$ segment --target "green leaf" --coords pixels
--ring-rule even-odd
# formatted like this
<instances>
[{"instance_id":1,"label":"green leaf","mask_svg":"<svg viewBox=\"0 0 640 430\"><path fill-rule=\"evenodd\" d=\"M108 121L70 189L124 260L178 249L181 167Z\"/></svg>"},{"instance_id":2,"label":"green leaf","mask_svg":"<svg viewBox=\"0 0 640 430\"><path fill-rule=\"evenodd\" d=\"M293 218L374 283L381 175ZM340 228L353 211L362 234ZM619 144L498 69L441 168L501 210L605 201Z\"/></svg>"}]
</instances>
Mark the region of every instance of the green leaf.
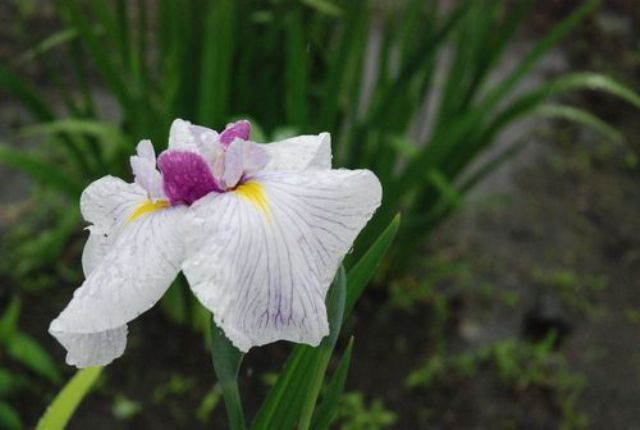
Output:
<instances>
[{"instance_id":1,"label":"green leaf","mask_svg":"<svg viewBox=\"0 0 640 430\"><path fill-rule=\"evenodd\" d=\"M98 37L97 26L90 22L77 1L58 1L67 14L69 21L75 28L97 67L96 68L111 91L117 98L126 113L131 114L135 111L135 100L125 79L115 60L114 56L109 54L109 49L105 49L105 40ZM108 34L113 36L117 31L112 22L110 13L105 9L101 9L96 15L102 22ZM101 4L98 2L92 2L92 7L97 8Z\"/></svg>"},{"instance_id":2,"label":"green leaf","mask_svg":"<svg viewBox=\"0 0 640 430\"><path fill-rule=\"evenodd\" d=\"M572 73L544 84L518 97L501 111L485 128L478 136L477 150L490 143L496 135L508 125L520 118L541 108L546 100L553 96L557 96L572 90L583 90L598 91L618 97L626 101L635 107L640 109L640 97L631 89L606 76L593 73ZM599 121L591 119L591 126ZM582 114L582 122L586 120ZM576 112L571 114L576 118ZM602 124L596 126L602 128ZM568 114L565 109L565 116Z\"/></svg>"},{"instance_id":3,"label":"green leaf","mask_svg":"<svg viewBox=\"0 0 640 430\"><path fill-rule=\"evenodd\" d=\"M615 142L623 142L623 135L617 130L596 116L582 109L570 106L551 104L547 104L539 107L534 113L547 117L563 119L589 126L595 129Z\"/></svg>"},{"instance_id":4,"label":"green leaf","mask_svg":"<svg viewBox=\"0 0 640 430\"><path fill-rule=\"evenodd\" d=\"M343 318L346 295L346 274L342 265L337 275L328 294L327 301L328 316L330 329L330 334L323 339L316 354L316 359L314 365L308 375L309 381L309 385L304 396L304 400L301 411L301 416L298 428L301 430L307 430L310 426L317 399L320 392L326 371L328 365L339 336Z\"/></svg>"},{"instance_id":5,"label":"green leaf","mask_svg":"<svg viewBox=\"0 0 640 430\"><path fill-rule=\"evenodd\" d=\"M212 318L211 323L211 352L214 369L218 378L223 394L229 423L231 430L241 430L245 428L245 422L243 409L237 381L237 378L244 354L236 348L226 336L221 329L216 326Z\"/></svg>"},{"instance_id":6,"label":"green leaf","mask_svg":"<svg viewBox=\"0 0 640 430\"><path fill-rule=\"evenodd\" d=\"M43 100L35 90L31 86L0 64L0 89L2 89L14 97L37 119L46 121L54 119L53 110Z\"/></svg>"},{"instance_id":7,"label":"green leaf","mask_svg":"<svg viewBox=\"0 0 640 430\"><path fill-rule=\"evenodd\" d=\"M4 313L0 318L0 344L6 345L10 340L16 331L17 327L18 320L20 313L20 307L21 303L18 297L13 297L7 308Z\"/></svg>"},{"instance_id":8,"label":"green leaf","mask_svg":"<svg viewBox=\"0 0 640 430\"><path fill-rule=\"evenodd\" d=\"M286 26L287 34L285 78L286 78L286 86L285 101L287 124L294 124L302 129L306 129L308 114L307 110L308 60L309 55L306 49L307 40L303 28L303 22L301 10L295 9L289 12Z\"/></svg>"},{"instance_id":9,"label":"green leaf","mask_svg":"<svg viewBox=\"0 0 640 430\"><path fill-rule=\"evenodd\" d=\"M481 164L473 172L469 174L459 188L463 194L468 192L484 178L499 168L504 163L519 153L530 142L527 140L523 140L508 146L497 154Z\"/></svg>"},{"instance_id":10,"label":"green leaf","mask_svg":"<svg viewBox=\"0 0 640 430\"><path fill-rule=\"evenodd\" d=\"M216 384L202 399L196 411L196 417L200 422L204 424L210 421L211 415L216 408L220 401L222 396L220 385Z\"/></svg>"},{"instance_id":11,"label":"green leaf","mask_svg":"<svg viewBox=\"0 0 640 430\"><path fill-rule=\"evenodd\" d=\"M376 271L397 233L400 222L400 214L397 214L392 221L358 262L353 267L348 273L347 278L347 296L344 313L345 317L349 315L359 297L368 283L375 275Z\"/></svg>"},{"instance_id":12,"label":"green leaf","mask_svg":"<svg viewBox=\"0 0 640 430\"><path fill-rule=\"evenodd\" d=\"M74 150L80 152L82 157L91 156L101 169L115 170L118 166L103 166L103 160L118 160L124 158L131 152L133 139L129 138L119 129L104 121L85 119L68 118L59 120L41 123L36 125L21 128L21 134L26 137L35 136L60 136L63 144L68 145L70 141L74 143ZM103 174L108 172L97 170L96 174Z\"/></svg>"},{"instance_id":13,"label":"green leaf","mask_svg":"<svg viewBox=\"0 0 640 430\"><path fill-rule=\"evenodd\" d=\"M234 0L220 0L210 4L206 13L201 55L202 61L200 73L200 86L198 90L199 101L198 119L200 124L211 126L221 125L228 113L229 93L233 51L234 33Z\"/></svg>"},{"instance_id":14,"label":"green leaf","mask_svg":"<svg viewBox=\"0 0 640 430\"><path fill-rule=\"evenodd\" d=\"M556 26L526 54L513 71L488 92L487 96L473 109L468 110L451 121L441 124L432 139L419 156L409 161L400 181L396 181L388 193L393 197L400 196L424 183L421 179L425 168L432 167L438 163L447 164L451 157L451 151L458 151L463 149L465 140L482 122L510 93L514 88L549 50L563 38L586 16L593 11L598 2L597 0L587 0L574 10L572 14Z\"/></svg>"},{"instance_id":15,"label":"green leaf","mask_svg":"<svg viewBox=\"0 0 640 430\"><path fill-rule=\"evenodd\" d=\"M61 430L65 429L68 422L82 400L85 398L103 370L103 367L92 367L80 370L74 376L59 393L41 418L37 425L36 430Z\"/></svg>"},{"instance_id":16,"label":"green leaf","mask_svg":"<svg viewBox=\"0 0 640 430\"><path fill-rule=\"evenodd\" d=\"M342 15L343 13L342 9L333 3L329 1L325 0L299 0L304 4L324 14L331 16L338 17Z\"/></svg>"},{"instance_id":17,"label":"green leaf","mask_svg":"<svg viewBox=\"0 0 640 430\"><path fill-rule=\"evenodd\" d=\"M8 340L6 347L8 355L17 361L30 368L30 369L54 383L59 383L62 379L58 370L53 361L45 349L40 346L32 337L20 332L16 332Z\"/></svg>"},{"instance_id":18,"label":"green leaf","mask_svg":"<svg viewBox=\"0 0 640 430\"><path fill-rule=\"evenodd\" d=\"M16 62L19 65L30 61L54 48L64 44L77 37L77 31L74 29L63 29L49 36L19 56Z\"/></svg>"},{"instance_id":19,"label":"green leaf","mask_svg":"<svg viewBox=\"0 0 640 430\"><path fill-rule=\"evenodd\" d=\"M436 169L432 169L428 171L427 176L430 183L435 187L445 200L446 200L447 204L456 204L460 202L462 198L462 196L455 186L442 172Z\"/></svg>"},{"instance_id":20,"label":"green leaf","mask_svg":"<svg viewBox=\"0 0 640 430\"><path fill-rule=\"evenodd\" d=\"M353 347L353 337L347 347L328 386L322 401L315 412L312 427L315 430L328 430L332 422L336 417L340 399L343 392L350 364Z\"/></svg>"},{"instance_id":21,"label":"green leaf","mask_svg":"<svg viewBox=\"0 0 640 430\"><path fill-rule=\"evenodd\" d=\"M0 144L0 163L24 172L33 178L45 184L49 187L62 192L73 198L77 198L81 193L83 188L83 184L67 172L55 165L42 159L38 156L34 154L29 154L19 150L14 149L6 145Z\"/></svg>"},{"instance_id":22,"label":"green leaf","mask_svg":"<svg viewBox=\"0 0 640 430\"><path fill-rule=\"evenodd\" d=\"M108 123L96 120L69 118L43 123L22 128L21 133L25 136L52 135L63 133L85 135L93 137L101 140L108 144L111 143L117 143L121 145L129 140L119 129L113 126Z\"/></svg>"},{"instance_id":23,"label":"green leaf","mask_svg":"<svg viewBox=\"0 0 640 430\"><path fill-rule=\"evenodd\" d=\"M308 424L321 385L325 370L339 334L344 306L345 279L344 270L340 269L327 296L327 309L330 328L330 335L323 339L320 345L315 348L305 345L298 345L290 355L278 378L261 407L253 423L252 429L292 429L302 413L306 414L302 418L301 425Z\"/></svg>"},{"instance_id":24,"label":"green leaf","mask_svg":"<svg viewBox=\"0 0 640 430\"><path fill-rule=\"evenodd\" d=\"M7 430L20 430L24 427L21 420L16 410L8 404L4 402L0 401L0 428Z\"/></svg>"}]
</instances>

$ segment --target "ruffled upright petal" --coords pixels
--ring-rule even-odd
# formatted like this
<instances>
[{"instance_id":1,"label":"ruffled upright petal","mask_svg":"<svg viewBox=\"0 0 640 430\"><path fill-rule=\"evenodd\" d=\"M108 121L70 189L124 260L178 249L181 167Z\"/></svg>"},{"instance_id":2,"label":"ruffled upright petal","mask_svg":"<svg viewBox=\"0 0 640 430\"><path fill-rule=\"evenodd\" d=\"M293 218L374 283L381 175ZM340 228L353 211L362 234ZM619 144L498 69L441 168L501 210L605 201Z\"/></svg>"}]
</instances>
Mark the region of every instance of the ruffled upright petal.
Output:
<instances>
[{"instance_id":1,"label":"ruffled upright petal","mask_svg":"<svg viewBox=\"0 0 640 430\"><path fill-rule=\"evenodd\" d=\"M183 270L196 296L214 315L215 321L241 351L279 340L287 340L315 345L329 332L324 300L326 293L339 265L355 239L380 203L381 189L378 179L370 171L312 170L297 173L265 173L239 186L235 191L205 198L193 205L188 220L195 226L188 231L200 232L187 238L194 249L183 265Z\"/></svg>"},{"instance_id":2,"label":"ruffled upright petal","mask_svg":"<svg viewBox=\"0 0 640 430\"><path fill-rule=\"evenodd\" d=\"M162 186L162 177L156 167L156 153L150 140L142 140L137 147L137 155L130 157L130 163L135 179L135 183L146 190L151 199L160 199L165 198Z\"/></svg>"},{"instance_id":3,"label":"ruffled upright petal","mask_svg":"<svg viewBox=\"0 0 640 430\"><path fill-rule=\"evenodd\" d=\"M262 170L269 161L269 157L265 149L265 145L261 145L251 142L235 139L228 147L224 155L224 166L222 179L226 188L234 188L243 177L251 176Z\"/></svg>"}]
</instances>

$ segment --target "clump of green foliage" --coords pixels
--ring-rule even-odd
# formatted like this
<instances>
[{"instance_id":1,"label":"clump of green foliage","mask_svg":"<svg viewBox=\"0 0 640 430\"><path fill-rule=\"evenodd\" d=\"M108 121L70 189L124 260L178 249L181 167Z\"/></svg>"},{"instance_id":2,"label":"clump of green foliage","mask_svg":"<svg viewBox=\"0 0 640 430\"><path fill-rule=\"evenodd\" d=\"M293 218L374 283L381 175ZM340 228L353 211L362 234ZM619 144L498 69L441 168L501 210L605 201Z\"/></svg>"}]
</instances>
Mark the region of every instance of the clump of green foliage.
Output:
<instances>
[{"instance_id":1,"label":"clump of green foliage","mask_svg":"<svg viewBox=\"0 0 640 430\"><path fill-rule=\"evenodd\" d=\"M31 113L37 124L23 129L23 135L43 138L41 147L30 154L0 145L0 161L22 170L45 184L48 191L62 194L75 201L85 185L105 173L122 177L136 141L148 137L160 144L171 121L178 116L216 129L237 116L249 116L269 138L292 133L310 133L328 130L334 134L335 165L367 168L374 170L384 185L385 199L377 219L361 237L361 245L370 245L399 209L404 212L406 221L386 267L389 274L399 273L412 259L413 252L433 228L459 206L466 192L522 146L518 143L480 165L472 164L511 125L531 114L559 117L595 127L613 139L620 135L594 115L569 105L547 104L551 97L582 89L604 91L640 107L640 99L634 92L607 77L589 73L567 74L523 92L519 85L547 53L598 5L596 0L584 1L518 60L516 66L497 82L492 78L510 54L509 48L534 4L529 0L514 3L462 0L447 9L440 0L378 3L366 0L344 2L272 0L258 4L247 0L193 1L161 0L152 7L145 1L58 0L53 4L62 29L36 44L9 67L0 66L0 87L12 95ZM65 109L59 110L16 73L23 63L39 62L53 84ZM102 86L116 103L121 119L107 121L96 91ZM60 57L68 72L63 80L50 64ZM71 235L63 216L58 221L61 238ZM100 84L94 85L94 74L100 76ZM425 106L434 106L425 117ZM367 247L356 247L356 256Z\"/></svg>"},{"instance_id":2,"label":"clump of green foliage","mask_svg":"<svg viewBox=\"0 0 640 430\"><path fill-rule=\"evenodd\" d=\"M13 399L26 392L45 392L52 385L59 384L62 380L61 375L48 353L32 337L21 331L18 324L21 311L21 305L18 299L12 298L0 317L0 428L11 430L19 430L23 428L23 422L19 411L12 405Z\"/></svg>"},{"instance_id":3,"label":"clump of green foliage","mask_svg":"<svg viewBox=\"0 0 640 430\"><path fill-rule=\"evenodd\" d=\"M340 406L337 420L342 430L380 430L391 427L397 420L396 414L386 409L381 399L373 399L370 405L367 405L364 397L361 392L350 392L343 395L340 400Z\"/></svg>"},{"instance_id":4,"label":"clump of green foliage","mask_svg":"<svg viewBox=\"0 0 640 430\"><path fill-rule=\"evenodd\" d=\"M564 357L554 350L555 337L552 333L539 343L530 343L525 341L510 339L485 346L474 352L457 354L452 356L436 355L426 360L423 366L413 371L408 375L406 383L409 388L429 388L441 384L457 384L461 380L474 378L481 372L489 372L498 383L507 389L519 392L535 389L550 391L551 400L560 412L562 428L586 428L589 419L577 410L577 402L585 382L582 375L570 369Z\"/></svg>"}]
</instances>

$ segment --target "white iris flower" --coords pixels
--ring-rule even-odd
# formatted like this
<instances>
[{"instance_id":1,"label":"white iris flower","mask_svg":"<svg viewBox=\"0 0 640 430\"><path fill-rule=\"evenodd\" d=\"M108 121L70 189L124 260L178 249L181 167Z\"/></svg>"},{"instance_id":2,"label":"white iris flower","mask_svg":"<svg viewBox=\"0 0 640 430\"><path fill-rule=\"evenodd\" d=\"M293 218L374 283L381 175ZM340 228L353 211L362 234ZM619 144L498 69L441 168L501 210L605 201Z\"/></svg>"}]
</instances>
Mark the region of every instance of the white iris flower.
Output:
<instances>
[{"instance_id":1,"label":"white iris flower","mask_svg":"<svg viewBox=\"0 0 640 430\"><path fill-rule=\"evenodd\" d=\"M136 179L132 184L108 175L89 185L82 195L80 205L83 218L91 224L82 259L86 280L75 292L70 303L52 323L49 330L68 351L67 362L78 367L105 365L121 355L125 349L128 323L153 306L182 270L199 301L213 313L215 322L239 350L246 350L282 339L316 346L329 331L324 298L340 263L381 201L381 186L376 176L368 170L331 170L330 134L297 137L266 145L249 142L250 125L246 120L231 124L221 133L177 119L171 127L168 149L157 158L151 142L142 140L130 162Z\"/></svg>"}]
</instances>

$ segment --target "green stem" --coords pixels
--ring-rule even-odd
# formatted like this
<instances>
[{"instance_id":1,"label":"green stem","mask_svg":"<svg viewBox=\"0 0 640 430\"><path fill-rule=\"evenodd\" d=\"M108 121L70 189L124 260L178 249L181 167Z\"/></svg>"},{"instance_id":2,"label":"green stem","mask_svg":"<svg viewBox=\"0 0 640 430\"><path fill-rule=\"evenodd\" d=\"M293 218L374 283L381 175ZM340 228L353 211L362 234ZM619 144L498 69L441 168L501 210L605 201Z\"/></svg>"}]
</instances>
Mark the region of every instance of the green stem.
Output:
<instances>
[{"instance_id":1,"label":"green stem","mask_svg":"<svg viewBox=\"0 0 640 430\"><path fill-rule=\"evenodd\" d=\"M307 395L307 400L302 408L300 422L299 420L298 430L306 430L310 428L311 422L316 406L316 402L321 390L325 375L324 371L328 365L332 351L331 349L325 349L319 353L312 372L310 372L313 376L309 384ZM315 371L319 368L324 370L323 371Z\"/></svg>"},{"instance_id":2,"label":"green stem","mask_svg":"<svg viewBox=\"0 0 640 430\"><path fill-rule=\"evenodd\" d=\"M215 324L212 319L210 328L211 350L213 366L223 393L229 426L230 430L243 430L246 428L244 416L237 378L243 356L241 352L235 348L220 329Z\"/></svg>"}]
</instances>

